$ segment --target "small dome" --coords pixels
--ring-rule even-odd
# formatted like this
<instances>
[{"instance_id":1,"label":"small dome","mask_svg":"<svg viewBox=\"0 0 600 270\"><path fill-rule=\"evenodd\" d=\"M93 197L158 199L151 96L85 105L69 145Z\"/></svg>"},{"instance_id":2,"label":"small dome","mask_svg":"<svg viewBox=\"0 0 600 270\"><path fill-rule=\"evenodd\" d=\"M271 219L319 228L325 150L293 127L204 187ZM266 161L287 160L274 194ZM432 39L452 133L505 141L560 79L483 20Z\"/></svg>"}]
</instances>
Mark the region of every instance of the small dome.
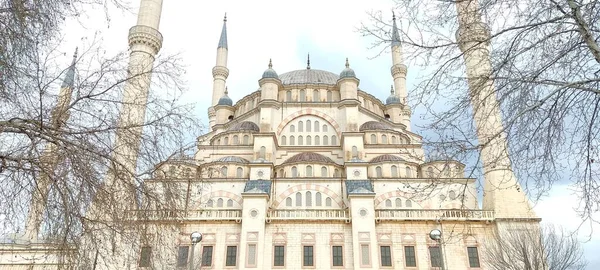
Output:
<instances>
[{"instance_id":1,"label":"small dome","mask_svg":"<svg viewBox=\"0 0 600 270\"><path fill-rule=\"evenodd\" d=\"M349 67L348 57L347 59L346 57L346 67L340 74L340 79L345 78L356 78L356 76L354 70Z\"/></svg>"},{"instance_id":2,"label":"small dome","mask_svg":"<svg viewBox=\"0 0 600 270\"><path fill-rule=\"evenodd\" d=\"M243 158L234 156L228 156L217 159L217 162L225 162L230 163L228 162L235 163L249 163L249 161Z\"/></svg>"},{"instance_id":3,"label":"small dome","mask_svg":"<svg viewBox=\"0 0 600 270\"><path fill-rule=\"evenodd\" d=\"M268 69L263 72L262 78L270 78L279 79L278 75L274 69L272 69L272 64L271 59L269 62Z\"/></svg>"},{"instance_id":4,"label":"small dome","mask_svg":"<svg viewBox=\"0 0 600 270\"><path fill-rule=\"evenodd\" d=\"M228 91L226 87L225 91L224 96L221 97L218 102L217 105L222 105L231 106L233 105L233 101L228 96Z\"/></svg>"},{"instance_id":5,"label":"small dome","mask_svg":"<svg viewBox=\"0 0 600 270\"><path fill-rule=\"evenodd\" d=\"M403 161L405 160L397 156L388 154L383 154L385 155L381 155L374 158L369 162L373 163L386 162L392 162Z\"/></svg>"},{"instance_id":6,"label":"small dome","mask_svg":"<svg viewBox=\"0 0 600 270\"><path fill-rule=\"evenodd\" d=\"M390 95L386 100L386 105L395 104L399 104L401 103L400 98L396 95L392 85L391 87Z\"/></svg>"},{"instance_id":7,"label":"small dome","mask_svg":"<svg viewBox=\"0 0 600 270\"><path fill-rule=\"evenodd\" d=\"M329 158L320 154L311 152L303 152L305 153L300 153L293 156L286 160L283 164L296 163L331 163L335 164L335 162Z\"/></svg>"},{"instance_id":8,"label":"small dome","mask_svg":"<svg viewBox=\"0 0 600 270\"><path fill-rule=\"evenodd\" d=\"M373 130L393 130L391 127L383 123L375 121L368 121L361 125L359 129L360 131Z\"/></svg>"},{"instance_id":9,"label":"small dome","mask_svg":"<svg viewBox=\"0 0 600 270\"><path fill-rule=\"evenodd\" d=\"M243 121L245 122L241 122L234 125L229 128L228 131L242 131L246 130L248 131L259 132L260 130L257 124L254 123L249 121Z\"/></svg>"}]
</instances>

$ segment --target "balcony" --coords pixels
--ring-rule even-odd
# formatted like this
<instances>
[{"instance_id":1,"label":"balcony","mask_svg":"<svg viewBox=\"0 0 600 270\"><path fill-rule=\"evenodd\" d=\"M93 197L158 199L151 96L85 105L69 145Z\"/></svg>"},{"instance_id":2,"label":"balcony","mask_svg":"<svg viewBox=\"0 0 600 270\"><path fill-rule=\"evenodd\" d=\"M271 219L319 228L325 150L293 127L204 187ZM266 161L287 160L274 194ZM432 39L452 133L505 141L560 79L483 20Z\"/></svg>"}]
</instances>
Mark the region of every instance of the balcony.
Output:
<instances>
[{"instance_id":1,"label":"balcony","mask_svg":"<svg viewBox=\"0 0 600 270\"><path fill-rule=\"evenodd\" d=\"M428 210L400 209L378 209L375 214L376 214L375 218L377 222L384 221L398 221L431 220L456 221L494 221L494 212L485 210L472 210L450 209Z\"/></svg>"},{"instance_id":2,"label":"balcony","mask_svg":"<svg viewBox=\"0 0 600 270\"><path fill-rule=\"evenodd\" d=\"M270 210L267 214L266 221L270 222L274 220L286 221L295 220L308 220L331 221L339 221L350 222L350 216L348 211L339 209L276 209L274 210Z\"/></svg>"},{"instance_id":3,"label":"balcony","mask_svg":"<svg viewBox=\"0 0 600 270\"><path fill-rule=\"evenodd\" d=\"M222 209L207 209L205 210L192 210L188 211L178 210L138 210L130 212L130 218L140 220L160 221L167 220L194 221L232 221L241 222L242 216L242 210Z\"/></svg>"}]
</instances>

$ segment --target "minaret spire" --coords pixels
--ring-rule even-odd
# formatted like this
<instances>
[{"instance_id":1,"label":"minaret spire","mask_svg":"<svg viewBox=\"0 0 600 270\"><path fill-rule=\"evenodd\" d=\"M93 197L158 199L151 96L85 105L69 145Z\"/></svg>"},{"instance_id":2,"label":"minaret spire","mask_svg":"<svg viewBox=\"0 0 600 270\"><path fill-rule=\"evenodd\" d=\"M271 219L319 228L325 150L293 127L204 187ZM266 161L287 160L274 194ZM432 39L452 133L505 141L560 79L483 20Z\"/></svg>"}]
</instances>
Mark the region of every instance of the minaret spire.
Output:
<instances>
[{"instance_id":1,"label":"minaret spire","mask_svg":"<svg viewBox=\"0 0 600 270\"><path fill-rule=\"evenodd\" d=\"M225 12L222 29L217 49L216 65L213 68L212 72L213 76L213 80L212 105L208 110L209 122L210 127L213 128L217 121L216 120L217 115L214 106L218 105L221 98L225 95L226 86L226 80L229 74L229 70L227 68L228 53L227 32L226 24L227 22L227 16Z\"/></svg>"},{"instance_id":2,"label":"minaret spire","mask_svg":"<svg viewBox=\"0 0 600 270\"><path fill-rule=\"evenodd\" d=\"M400 38L397 27L395 14L393 11L393 20L392 39L392 46L401 46Z\"/></svg>"},{"instance_id":3,"label":"minaret spire","mask_svg":"<svg viewBox=\"0 0 600 270\"><path fill-rule=\"evenodd\" d=\"M393 12L392 38L391 42L392 62L391 72L394 82L395 94L400 102L403 106L402 111L402 122L410 131L410 119L411 111L407 104L407 93L406 82L407 68L403 60L402 48L398 29L396 21L396 17Z\"/></svg>"},{"instance_id":4,"label":"minaret spire","mask_svg":"<svg viewBox=\"0 0 600 270\"><path fill-rule=\"evenodd\" d=\"M310 54L308 54L307 57L307 69L311 69L310 64Z\"/></svg>"}]
</instances>

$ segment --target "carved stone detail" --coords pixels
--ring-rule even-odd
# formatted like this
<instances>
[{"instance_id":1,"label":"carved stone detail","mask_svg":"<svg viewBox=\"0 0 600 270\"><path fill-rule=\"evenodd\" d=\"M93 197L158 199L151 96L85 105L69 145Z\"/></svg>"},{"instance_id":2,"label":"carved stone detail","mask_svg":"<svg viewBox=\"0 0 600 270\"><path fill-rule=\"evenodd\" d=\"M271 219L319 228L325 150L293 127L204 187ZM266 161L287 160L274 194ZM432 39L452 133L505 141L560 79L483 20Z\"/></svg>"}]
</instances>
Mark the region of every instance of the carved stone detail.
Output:
<instances>
[{"instance_id":1,"label":"carved stone detail","mask_svg":"<svg viewBox=\"0 0 600 270\"><path fill-rule=\"evenodd\" d=\"M149 46L153 50L153 54L157 54L160 49L161 49L162 45L163 38L161 33L157 30L151 27L142 25L137 25L130 28L129 33L129 47L138 44L144 44Z\"/></svg>"},{"instance_id":2,"label":"carved stone detail","mask_svg":"<svg viewBox=\"0 0 600 270\"><path fill-rule=\"evenodd\" d=\"M223 79L227 79L229 72L228 68L227 68L223 66L215 66L212 70L213 77L215 77L220 76L225 78Z\"/></svg>"},{"instance_id":3,"label":"carved stone detail","mask_svg":"<svg viewBox=\"0 0 600 270\"><path fill-rule=\"evenodd\" d=\"M407 68L406 65L402 64L397 64L391 67L391 73L394 78L399 77L397 76L402 76L406 77L407 72Z\"/></svg>"}]
</instances>

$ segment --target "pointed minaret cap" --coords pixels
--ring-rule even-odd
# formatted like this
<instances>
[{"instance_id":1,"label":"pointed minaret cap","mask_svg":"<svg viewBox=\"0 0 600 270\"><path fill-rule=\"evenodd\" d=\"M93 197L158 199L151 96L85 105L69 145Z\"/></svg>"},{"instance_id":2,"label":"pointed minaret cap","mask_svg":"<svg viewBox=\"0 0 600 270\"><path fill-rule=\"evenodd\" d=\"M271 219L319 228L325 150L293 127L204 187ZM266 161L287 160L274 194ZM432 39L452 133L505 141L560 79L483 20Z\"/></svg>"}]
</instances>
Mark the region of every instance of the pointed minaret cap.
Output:
<instances>
[{"instance_id":1,"label":"pointed minaret cap","mask_svg":"<svg viewBox=\"0 0 600 270\"><path fill-rule=\"evenodd\" d=\"M66 73L61 86L62 88L66 88L67 87L72 88L74 84L75 70L75 66L78 54L78 48L76 48L74 53L73 56L72 62Z\"/></svg>"},{"instance_id":2,"label":"pointed minaret cap","mask_svg":"<svg viewBox=\"0 0 600 270\"><path fill-rule=\"evenodd\" d=\"M228 89L226 86L224 94L219 100L217 105L222 105L231 106L233 105L233 101L231 99L228 95Z\"/></svg>"},{"instance_id":3,"label":"pointed minaret cap","mask_svg":"<svg viewBox=\"0 0 600 270\"><path fill-rule=\"evenodd\" d=\"M392 84L390 91L390 95L386 100L386 105L395 104L401 104L400 99L395 93L395 91Z\"/></svg>"},{"instance_id":4,"label":"pointed minaret cap","mask_svg":"<svg viewBox=\"0 0 600 270\"><path fill-rule=\"evenodd\" d=\"M393 20L392 39L392 47L395 46L400 46L401 44L400 38L397 27L395 14L393 11Z\"/></svg>"},{"instance_id":5,"label":"pointed minaret cap","mask_svg":"<svg viewBox=\"0 0 600 270\"><path fill-rule=\"evenodd\" d=\"M307 69L311 69L310 64L310 54L308 54L307 57Z\"/></svg>"},{"instance_id":6,"label":"pointed minaret cap","mask_svg":"<svg viewBox=\"0 0 600 270\"><path fill-rule=\"evenodd\" d=\"M227 38L227 32L226 25L227 19L226 12L223 21L223 25L221 34L220 39L218 44L218 48L223 48L228 49Z\"/></svg>"},{"instance_id":7,"label":"pointed minaret cap","mask_svg":"<svg viewBox=\"0 0 600 270\"><path fill-rule=\"evenodd\" d=\"M262 78L270 78L279 79L278 75L274 69L272 67L272 63L271 59L269 60L268 69L263 72Z\"/></svg>"},{"instance_id":8,"label":"pointed minaret cap","mask_svg":"<svg viewBox=\"0 0 600 270\"><path fill-rule=\"evenodd\" d=\"M340 79L345 78L356 78L356 76L354 70L350 68L349 62L347 57L346 59L345 66L346 67L340 74Z\"/></svg>"}]
</instances>

